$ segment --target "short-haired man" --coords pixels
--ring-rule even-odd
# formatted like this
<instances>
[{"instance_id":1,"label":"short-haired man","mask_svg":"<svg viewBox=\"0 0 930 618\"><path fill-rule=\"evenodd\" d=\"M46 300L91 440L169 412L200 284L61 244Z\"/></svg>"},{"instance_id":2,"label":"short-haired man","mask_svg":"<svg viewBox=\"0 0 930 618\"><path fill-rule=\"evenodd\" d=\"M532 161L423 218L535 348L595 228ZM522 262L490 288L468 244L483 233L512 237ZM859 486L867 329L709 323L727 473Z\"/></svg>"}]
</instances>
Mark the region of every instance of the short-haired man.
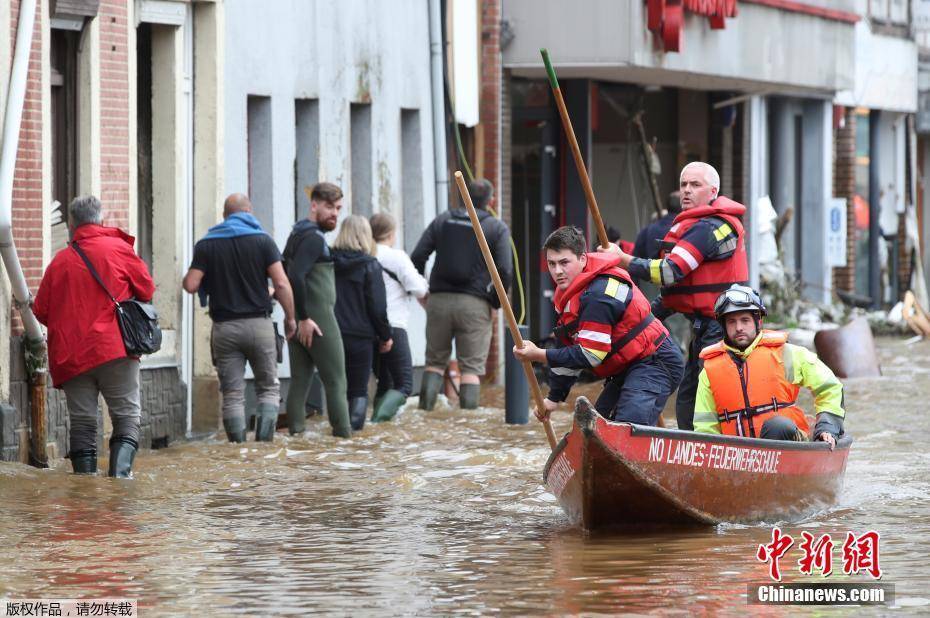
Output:
<instances>
[{"instance_id":1,"label":"short-haired man","mask_svg":"<svg viewBox=\"0 0 930 618\"><path fill-rule=\"evenodd\" d=\"M807 440L810 428L804 412L797 404L797 396L801 387L806 387L813 393L817 414L812 439L826 441L832 449L843 432L845 413L843 406L843 386L830 369L812 352L805 348L787 343L787 333L761 329L766 312L764 304L756 291L746 286L734 285L720 296L715 306L715 316L725 330L724 339L700 352L705 364L699 376L694 421L695 431L757 438L802 441Z\"/></svg>"},{"instance_id":2,"label":"short-haired man","mask_svg":"<svg viewBox=\"0 0 930 618\"><path fill-rule=\"evenodd\" d=\"M285 334L289 339L296 330L292 291L282 266L281 256L275 243L252 214L252 205L246 194L234 193L225 200L223 213L224 221L212 227L204 237L196 243L191 265L183 281L183 288L191 294L200 293L201 303L209 302L209 311L213 324L211 339L213 361L216 367L222 396L223 425L230 442L244 442L246 430L245 407L245 367L247 361L252 369L257 400L255 440L272 441L280 400L280 386L277 373L276 332L271 318L272 306L267 280L272 280L274 292L285 313Z\"/></svg>"},{"instance_id":3,"label":"short-haired man","mask_svg":"<svg viewBox=\"0 0 930 618\"><path fill-rule=\"evenodd\" d=\"M717 171L707 163L693 162L684 167L680 176L680 196L682 212L675 217L673 224L663 241L663 251L659 259L637 258L622 252L620 264L635 278L649 281L661 287L661 294L653 303L653 313L662 320L675 312L683 313L691 323L691 339L686 367L676 402L676 413L679 429L693 430L694 403L698 376L701 369L700 351L705 347L722 340L723 332L714 317L713 307L718 295L735 283L747 284L749 275L742 219L746 207L719 194L720 180Z\"/></svg>"},{"instance_id":4,"label":"short-haired man","mask_svg":"<svg viewBox=\"0 0 930 618\"><path fill-rule=\"evenodd\" d=\"M297 336L288 342L291 376L286 406L288 428L292 435L305 431L306 404L314 374L317 369L325 391L327 412L333 435L346 438L352 437L348 407L345 359L342 338L335 315L336 294L334 262L324 234L336 228L340 211L343 205L343 191L333 183L322 182L313 186L310 192L310 207L308 217L295 223L287 242L283 253L287 275L293 288L298 330Z\"/></svg>"},{"instance_id":5,"label":"short-haired man","mask_svg":"<svg viewBox=\"0 0 930 618\"><path fill-rule=\"evenodd\" d=\"M110 295L120 301L132 298L148 302L154 294L155 286L145 264L133 251L134 238L117 228L104 226L100 200L93 196L74 198L68 209L68 223L72 245L59 251L47 268L33 303L33 311L38 320L47 326L50 375L55 386L64 390L70 418L69 455L74 473L95 475L97 468L97 432L98 396L102 394L107 404L113 427L110 443L109 476L131 478L133 461L139 445L141 413L140 396L140 363L138 358L128 356ZM82 250L108 290L102 289L77 251Z\"/></svg>"},{"instance_id":6,"label":"short-haired man","mask_svg":"<svg viewBox=\"0 0 930 618\"><path fill-rule=\"evenodd\" d=\"M499 303L465 207L458 207L439 214L424 232L411 256L414 266L422 274L430 256L435 250L436 260L429 278L430 293L427 300L426 351L426 367L422 377L419 408L432 410L442 384L445 368L450 358L454 339L461 378L460 407L464 409L478 408L480 392L480 376L484 374L492 334L491 312ZM509 287L513 273L510 233L507 225L488 212L494 201L493 185L483 178L469 183L469 192L505 289Z\"/></svg>"},{"instance_id":7,"label":"short-haired man","mask_svg":"<svg viewBox=\"0 0 930 618\"><path fill-rule=\"evenodd\" d=\"M544 402L545 410L537 410L537 416L544 420L565 398L581 371L587 368L607 381L594 406L600 414L610 420L655 426L668 397L678 385L684 366L679 348L669 339L667 329L652 315L649 302L636 286L626 271L619 267L619 256L614 253L585 253L586 245L583 234L576 227L566 226L553 231L544 244L549 271L556 285L554 304L559 315L556 333L564 347L545 350L528 341L523 348L514 347L513 352L518 359L546 363L550 368L549 392Z\"/></svg>"}]
</instances>

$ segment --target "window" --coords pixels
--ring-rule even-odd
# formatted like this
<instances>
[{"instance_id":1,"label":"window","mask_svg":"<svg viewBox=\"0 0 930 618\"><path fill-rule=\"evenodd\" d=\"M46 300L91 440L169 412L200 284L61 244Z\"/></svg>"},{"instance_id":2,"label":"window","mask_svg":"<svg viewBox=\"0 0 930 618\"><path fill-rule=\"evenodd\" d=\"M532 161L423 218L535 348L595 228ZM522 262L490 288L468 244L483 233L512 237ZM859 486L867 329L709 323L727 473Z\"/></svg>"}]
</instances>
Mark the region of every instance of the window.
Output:
<instances>
[{"instance_id":1,"label":"window","mask_svg":"<svg viewBox=\"0 0 930 618\"><path fill-rule=\"evenodd\" d=\"M253 213L267 232L272 233L273 227L273 163L271 109L271 99L267 96L250 96L247 101L247 128L248 184L249 197L253 207Z\"/></svg>"},{"instance_id":2,"label":"window","mask_svg":"<svg viewBox=\"0 0 930 618\"><path fill-rule=\"evenodd\" d=\"M51 248L53 254L66 245L68 240L67 209L70 202L78 194L78 112L77 73L79 32L52 28L51 33L50 63L51 67L51 115L52 185L53 199L61 203L61 224L52 223Z\"/></svg>"},{"instance_id":3,"label":"window","mask_svg":"<svg viewBox=\"0 0 930 618\"><path fill-rule=\"evenodd\" d=\"M401 180L402 202L398 209L402 217L404 249L409 253L414 249L424 225L423 218L424 213L421 150L421 136L419 110L413 109L403 109L401 113Z\"/></svg>"},{"instance_id":4,"label":"window","mask_svg":"<svg viewBox=\"0 0 930 618\"><path fill-rule=\"evenodd\" d=\"M320 143L319 118L319 105L317 99L295 99L295 142L296 146L295 167L295 221L307 217L308 201L304 188L312 186L319 181L319 147Z\"/></svg>"},{"instance_id":5,"label":"window","mask_svg":"<svg viewBox=\"0 0 930 618\"><path fill-rule=\"evenodd\" d=\"M371 104L350 104L351 186L351 213L368 217L373 213L372 204L372 155L371 132Z\"/></svg>"}]
</instances>

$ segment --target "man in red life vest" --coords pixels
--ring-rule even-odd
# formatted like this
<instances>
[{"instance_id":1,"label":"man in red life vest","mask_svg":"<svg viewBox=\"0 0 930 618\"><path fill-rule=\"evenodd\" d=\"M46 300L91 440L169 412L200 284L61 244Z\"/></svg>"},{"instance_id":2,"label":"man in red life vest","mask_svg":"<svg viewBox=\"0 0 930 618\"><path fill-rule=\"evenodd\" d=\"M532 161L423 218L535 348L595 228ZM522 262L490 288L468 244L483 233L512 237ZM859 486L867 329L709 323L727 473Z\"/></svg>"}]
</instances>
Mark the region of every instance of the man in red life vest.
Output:
<instances>
[{"instance_id":1,"label":"man in red life vest","mask_svg":"<svg viewBox=\"0 0 930 618\"><path fill-rule=\"evenodd\" d=\"M805 348L787 343L787 333L761 329L765 308L759 295L748 286L734 285L720 296L715 308L715 315L726 332L723 340L704 349L700 354L705 363L698 382L694 420L695 430L700 432L783 440L806 441L810 433L807 417L796 402L801 387L809 388L813 394L817 415L812 438L827 442L832 449L843 432L845 413L843 406L843 386L828 367L821 362L814 353Z\"/></svg>"},{"instance_id":2,"label":"man in red life vest","mask_svg":"<svg viewBox=\"0 0 930 618\"><path fill-rule=\"evenodd\" d=\"M585 368L606 379L605 386L595 405L598 413L611 420L655 426L667 399L679 383L683 369L683 360L679 349L668 337L668 330L652 315L649 302L635 285L627 272L619 267L619 253L586 253L586 242L580 230L569 225L554 231L544 243L549 271L556 285L554 304L559 316L556 334L563 347L545 350L528 341L523 348L513 348L517 359L547 363L550 368L549 393L544 402L546 408L535 412L543 420L565 399L581 371Z\"/></svg>"},{"instance_id":3,"label":"man in red life vest","mask_svg":"<svg viewBox=\"0 0 930 618\"><path fill-rule=\"evenodd\" d=\"M675 311L684 314L691 323L691 340L684 375L678 391L676 410L679 429L693 430L694 403L698 376L701 370L700 350L721 340L724 334L714 317L714 304L719 294L735 283L747 283L749 273L741 218L746 211L745 206L719 195L720 177L711 165L694 161L684 167L680 176L680 195L682 212L675 217L674 223L662 242L663 249L659 259L636 258L622 251L620 264L633 278L649 280L661 288L660 296L653 301L653 313L662 320Z\"/></svg>"}]
</instances>

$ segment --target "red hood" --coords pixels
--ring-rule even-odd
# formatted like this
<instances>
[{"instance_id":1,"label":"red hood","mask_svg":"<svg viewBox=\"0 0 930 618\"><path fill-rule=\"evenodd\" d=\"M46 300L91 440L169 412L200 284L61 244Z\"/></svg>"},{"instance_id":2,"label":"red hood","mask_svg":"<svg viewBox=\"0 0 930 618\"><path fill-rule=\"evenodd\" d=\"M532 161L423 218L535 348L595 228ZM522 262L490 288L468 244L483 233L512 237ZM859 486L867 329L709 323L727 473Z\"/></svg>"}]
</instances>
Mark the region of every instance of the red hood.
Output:
<instances>
[{"instance_id":1,"label":"red hood","mask_svg":"<svg viewBox=\"0 0 930 618\"><path fill-rule=\"evenodd\" d=\"M678 223L684 220L709 216L716 214L724 214L742 218L746 211L745 206L724 196L718 196L711 205L697 206L684 210L676 216L674 222Z\"/></svg>"},{"instance_id":2,"label":"red hood","mask_svg":"<svg viewBox=\"0 0 930 618\"><path fill-rule=\"evenodd\" d=\"M134 247L135 238L122 230L118 228L94 224L86 224L78 227L73 234L73 240L78 242L89 239L99 237L111 237L120 239L127 243L130 247Z\"/></svg>"},{"instance_id":3,"label":"red hood","mask_svg":"<svg viewBox=\"0 0 930 618\"><path fill-rule=\"evenodd\" d=\"M587 261L585 267L564 291L556 289L553 301L557 312L561 313L566 302L588 286L593 279L604 272L619 267L620 256L614 253L596 252L587 253Z\"/></svg>"}]
</instances>

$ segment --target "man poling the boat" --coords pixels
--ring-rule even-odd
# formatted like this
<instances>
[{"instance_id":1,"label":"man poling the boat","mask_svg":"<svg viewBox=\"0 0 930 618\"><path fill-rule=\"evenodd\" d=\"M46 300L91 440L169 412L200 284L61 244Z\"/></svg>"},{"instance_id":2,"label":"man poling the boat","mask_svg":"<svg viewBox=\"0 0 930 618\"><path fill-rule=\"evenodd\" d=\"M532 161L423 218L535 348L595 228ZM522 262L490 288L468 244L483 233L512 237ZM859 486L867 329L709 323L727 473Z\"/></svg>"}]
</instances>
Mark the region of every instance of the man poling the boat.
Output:
<instances>
[{"instance_id":1,"label":"man poling the boat","mask_svg":"<svg viewBox=\"0 0 930 618\"><path fill-rule=\"evenodd\" d=\"M545 409L535 411L542 421L565 399L581 371L587 369L606 379L605 386L594 407L607 419L655 426L668 397L678 385L683 371L683 359L677 346L669 339L667 329L651 313L649 302L636 286L626 271L619 267L619 254L612 252L586 253L587 244L581 230L572 226L566 226L553 231L544 244L549 271L557 287L553 302L559 317L555 333L564 347L543 350L527 340L523 348L514 347L513 352L518 359L546 363L550 368L549 394L543 402Z\"/></svg>"},{"instance_id":2,"label":"man poling the boat","mask_svg":"<svg viewBox=\"0 0 930 618\"><path fill-rule=\"evenodd\" d=\"M714 303L718 295L734 283L746 283L749 277L743 226L740 219L746 212L745 206L719 194L720 184L719 174L710 164L693 161L684 167L680 175L680 198L682 212L675 217L674 223L661 243L662 249L659 259L637 258L622 252L620 264L636 279L648 280L661 287L661 295L652 303L655 316L664 319L676 311L686 316L691 324L691 338L684 375L677 394L676 413L679 429L693 430L693 414L698 375L701 369L699 354L702 349L722 339L723 334L713 316Z\"/></svg>"},{"instance_id":3,"label":"man poling the boat","mask_svg":"<svg viewBox=\"0 0 930 618\"><path fill-rule=\"evenodd\" d=\"M845 413L843 406L843 386L830 369L806 348L787 343L787 333L762 329L762 320L767 311L757 291L742 285L734 285L717 299L714 313L725 333L723 341L707 347L699 354L705 363L698 380L694 419L695 431L781 440L807 441L810 430L806 416L796 402L801 387L809 388L813 392L817 416L812 438L827 442L832 449L843 432Z\"/></svg>"}]
</instances>

